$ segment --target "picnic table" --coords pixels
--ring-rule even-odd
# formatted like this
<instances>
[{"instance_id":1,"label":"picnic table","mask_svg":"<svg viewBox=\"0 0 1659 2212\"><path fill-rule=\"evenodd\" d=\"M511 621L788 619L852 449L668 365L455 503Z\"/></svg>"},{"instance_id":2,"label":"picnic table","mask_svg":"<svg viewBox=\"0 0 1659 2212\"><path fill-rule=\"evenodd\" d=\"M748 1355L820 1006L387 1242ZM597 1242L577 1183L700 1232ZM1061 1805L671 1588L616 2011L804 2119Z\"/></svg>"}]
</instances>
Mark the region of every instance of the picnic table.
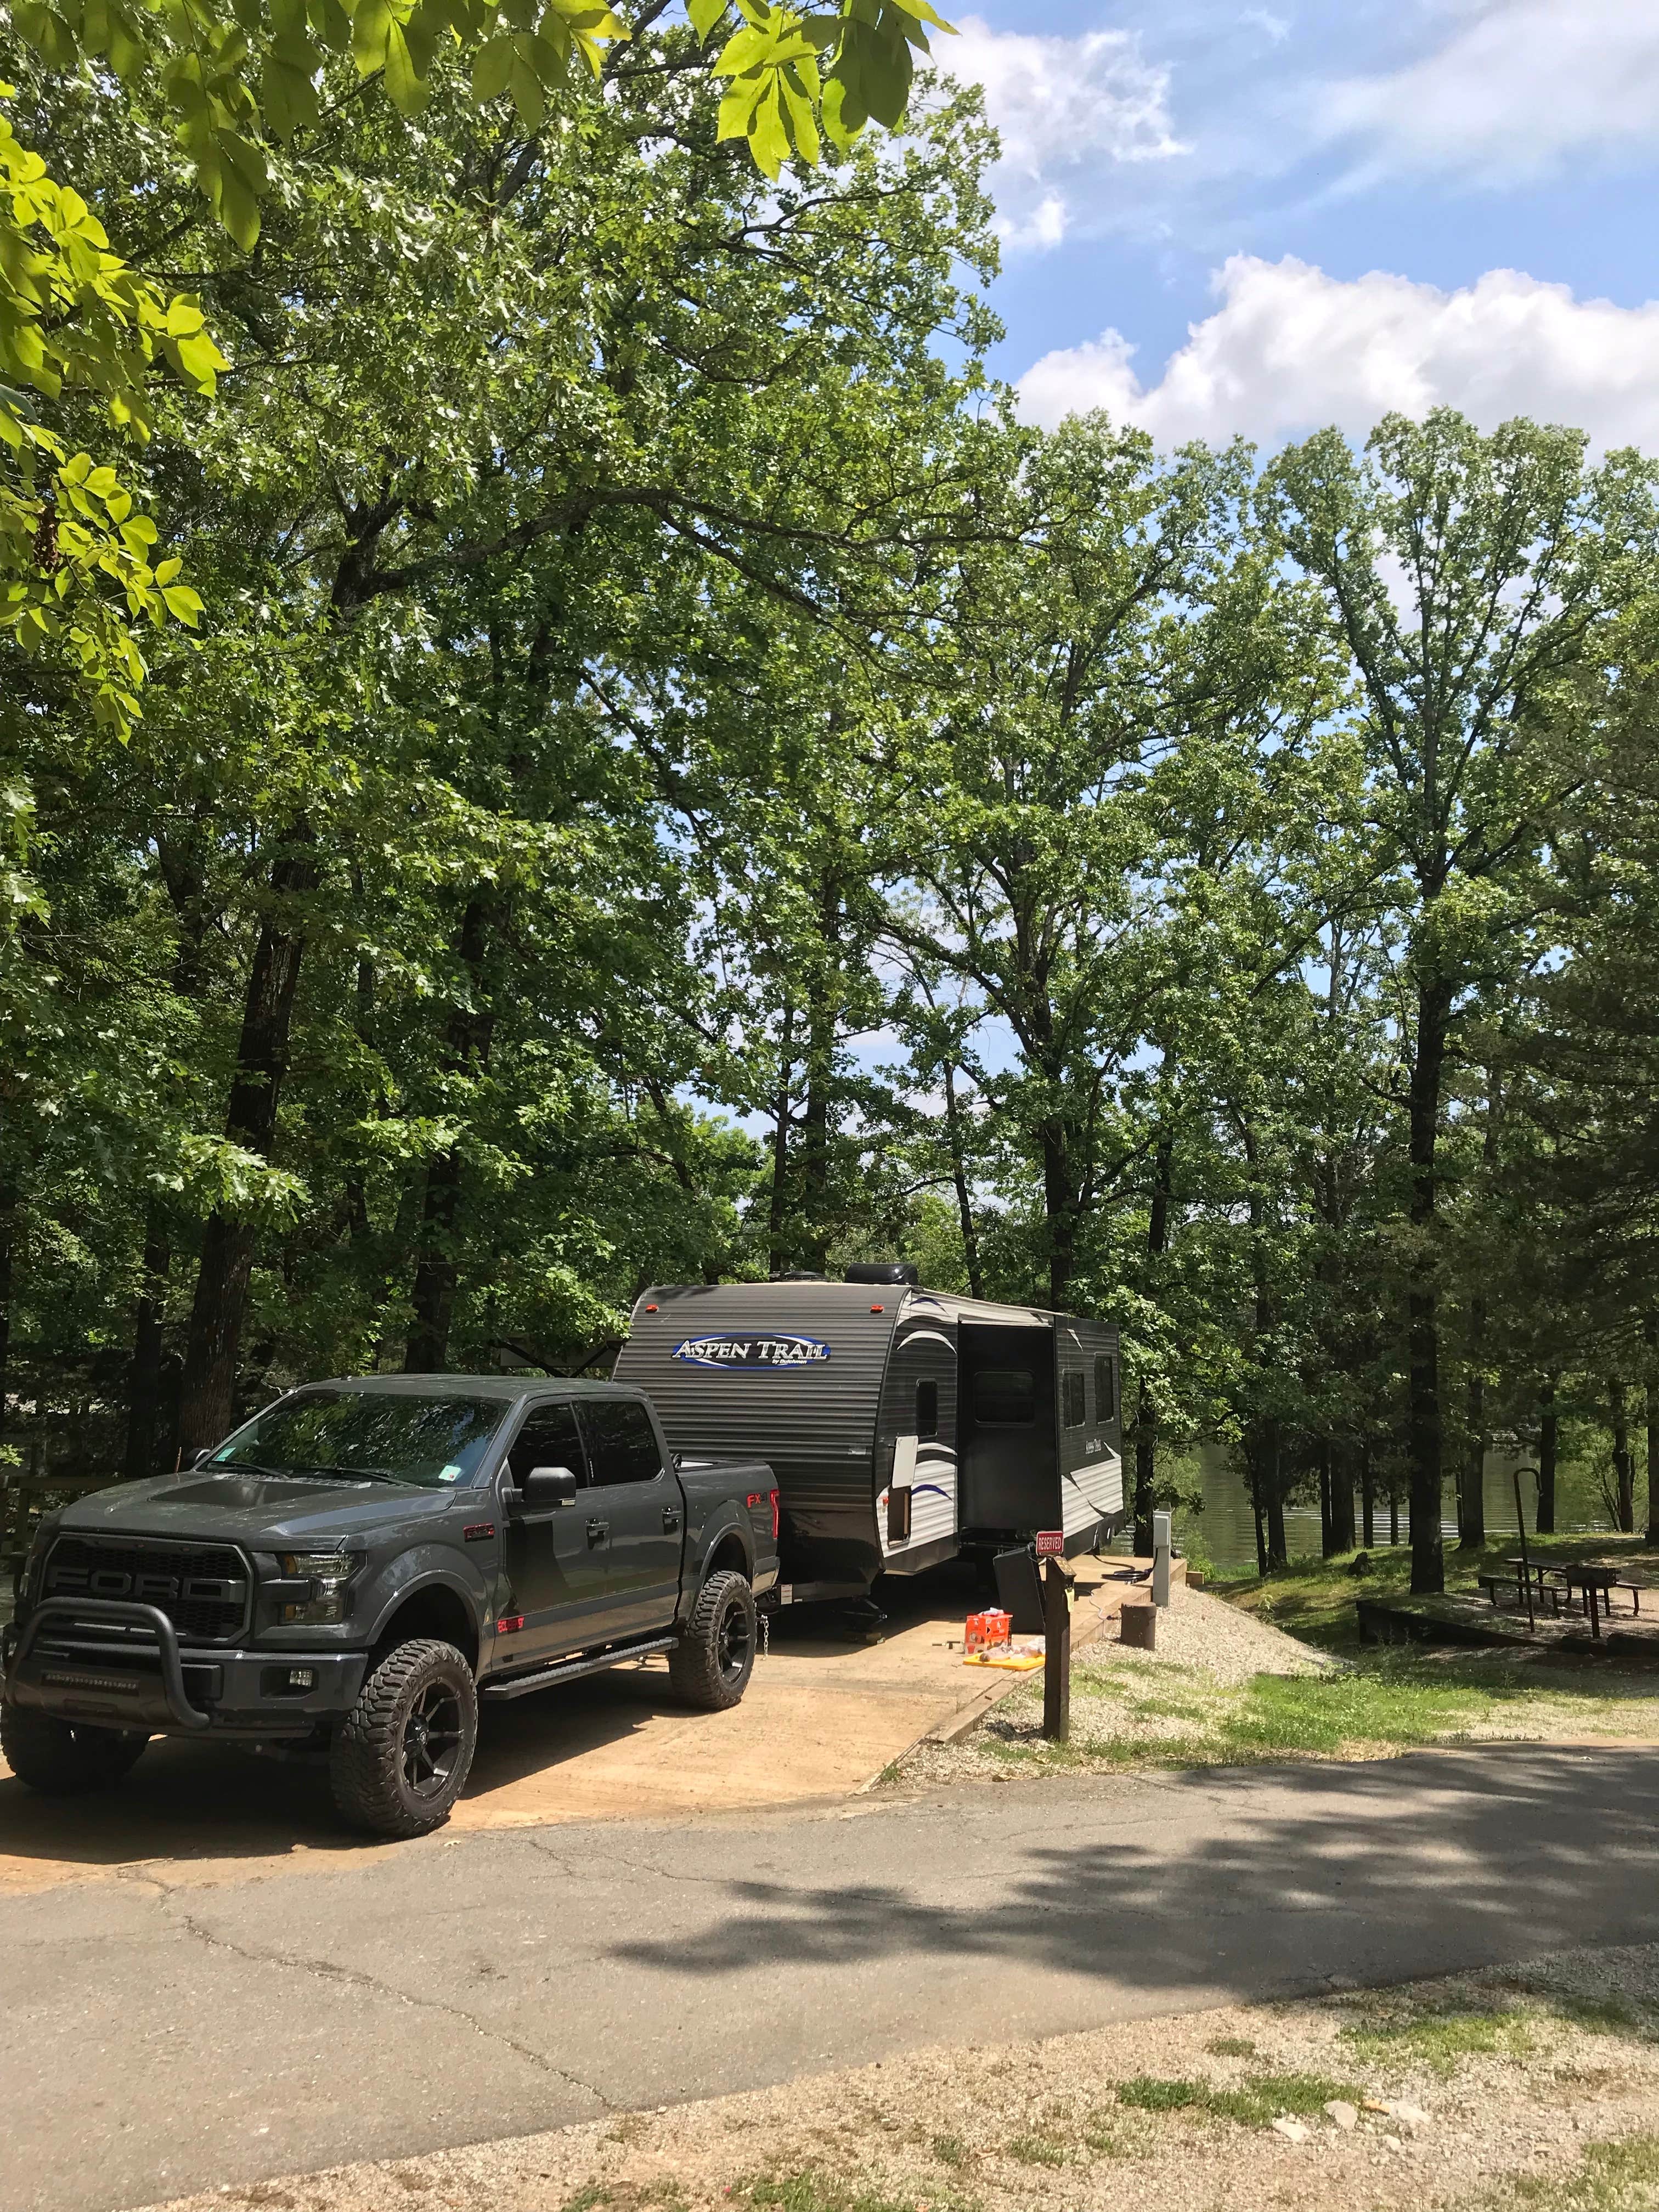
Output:
<instances>
[{"instance_id":1,"label":"picnic table","mask_svg":"<svg viewBox=\"0 0 1659 2212\"><path fill-rule=\"evenodd\" d=\"M1505 1558L1504 1564L1513 1571L1518 1597L1523 1593L1525 1577L1532 1580L1535 1594L1540 1600L1547 1595L1553 1601L1559 1595L1546 1580L1551 1570L1550 1562L1517 1555Z\"/></svg>"},{"instance_id":2,"label":"picnic table","mask_svg":"<svg viewBox=\"0 0 1659 2212\"><path fill-rule=\"evenodd\" d=\"M1620 1582L1619 1568L1584 1562L1563 1562L1554 1569L1570 1595L1576 1589L1581 1592L1593 1639L1601 1638L1600 1610L1604 1604L1611 1620L1610 1593ZM1639 1596L1634 1596L1635 1607L1639 1611ZM1634 1594L1638 1586L1626 1584Z\"/></svg>"},{"instance_id":3,"label":"picnic table","mask_svg":"<svg viewBox=\"0 0 1659 2212\"><path fill-rule=\"evenodd\" d=\"M1540 1601L1548 1598L1552 1616L1559 1616L1561 1589L1546 1581L1547 1574L1553 1571L1547 1562L1516 1555L1504 1559L1504 1565L1508 1572L1480 1574L1477 1579L1480 1587L1486 1590L1494 1608L1498 1606L1499 1589L1513 1586L1517 1605L1527 1601L1528 1583L1534 1600Z\"/></svg>"}]
</instances>

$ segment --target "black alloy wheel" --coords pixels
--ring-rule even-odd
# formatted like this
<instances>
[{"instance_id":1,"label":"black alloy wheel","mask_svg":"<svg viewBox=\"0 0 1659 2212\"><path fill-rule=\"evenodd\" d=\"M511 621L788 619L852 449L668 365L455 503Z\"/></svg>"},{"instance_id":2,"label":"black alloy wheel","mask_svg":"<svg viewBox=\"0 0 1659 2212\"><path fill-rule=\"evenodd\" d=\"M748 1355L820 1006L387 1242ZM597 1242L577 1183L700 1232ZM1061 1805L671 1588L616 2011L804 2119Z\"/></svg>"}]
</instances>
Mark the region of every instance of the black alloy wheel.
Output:
<instances>
[{"instance_id":1,"label":"black alloy wheel","mask_svg":"<svg viewBox=\"0 0 1659 2212\"><path fill-rule=\"evenodd\" d=\"M453 1686L440 1678L425 1684L409 1713L404 1730L403 1771L405 1786L412 1798L423 1802L444 1797L465 1736L460 1700Z\"/></svg>"},{"instance_id":2,"label":"black alloy wheel","mask_svg":"<svg viewBox=\"0 0 1659 2212\"><path fill-rule=\"evenodd\" d=\"M467 1657L453 1645L438 1639L416 1638L392 1646L371 1667L355 1704L336 1728L330 1746L331 1779L337 1805L351 1826L383 1836L413 1838L441 1826L466 1782L477 1739L477 1698Z\"/></svg>"},{"instance_id":3,"label":"black alloy wheel","mask_svg":"<svg viewBox=\"0 0 1659 2212\"><path fill-rule=\"evenodd\" d=\"M744 1602L744 1591L732 1591L721 1612L718 1633L718 1662L722 1680L728 1683L744 1682L752 1662L754 1644L752 1602Z\"/></svg>"},{"instance_id":4,"label":"black alloy wheel","mask_svg":"<svg viewBox=\"0 0 1659 2212\"><path fill-rule=\"evenodd\" d=\"M746 1689L755 1663L757 1620L755 1595L746 1576L732 1569L712 1573L702 1587L669 1660L671 1679L677 1694L688 1704L704 1711L722 1711L738 1704Z\"/></svg>"}]
</instances>

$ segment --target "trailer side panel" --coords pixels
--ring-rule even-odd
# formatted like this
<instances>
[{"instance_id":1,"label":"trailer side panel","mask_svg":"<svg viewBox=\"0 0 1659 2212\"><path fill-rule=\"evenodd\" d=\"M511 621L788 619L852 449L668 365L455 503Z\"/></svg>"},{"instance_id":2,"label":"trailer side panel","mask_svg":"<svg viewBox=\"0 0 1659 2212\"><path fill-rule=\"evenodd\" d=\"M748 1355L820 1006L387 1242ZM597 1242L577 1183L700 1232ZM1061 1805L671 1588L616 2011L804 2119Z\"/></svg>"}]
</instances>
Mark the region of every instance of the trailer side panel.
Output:
<instances>
[{"instance_id":1,"label":"trailer side panel","mask_svg":"<svg viewBox=\"0 0 1659 2212\"><path fill-rule=\"evenodd\" d=\"M866 1586L882 1562L875 1518L874 1455L882 1386L904 1291L834 1284L756 1283L663 1287L642 1294L616 1368L616 1378L645 1389L656 1404L672 1449L700 1455L750 1455L768 1460L778 1478L784 1580Z\"/></svg>"}]
</instances>

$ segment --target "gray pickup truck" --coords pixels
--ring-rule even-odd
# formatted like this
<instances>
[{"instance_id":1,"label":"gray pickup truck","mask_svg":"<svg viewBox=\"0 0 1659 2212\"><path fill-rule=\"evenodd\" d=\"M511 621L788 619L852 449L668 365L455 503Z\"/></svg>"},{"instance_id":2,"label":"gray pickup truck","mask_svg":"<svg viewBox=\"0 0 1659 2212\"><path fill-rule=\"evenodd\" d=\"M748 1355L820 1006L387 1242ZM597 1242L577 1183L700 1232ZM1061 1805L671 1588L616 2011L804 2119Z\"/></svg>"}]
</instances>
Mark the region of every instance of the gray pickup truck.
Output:
<instances>
[{"instance_id":1,"label":"gray pickup truck","mask_svg":"<svg viewBox=\"0 0 1659 2212\"><path fill-rule=\"evenodd\" d=\"M26 1784L62 1795L113 1782L130 1770L155 1732L327 1756L336 1802L349 1823L377 1834L411 1837L442 1824L465 1781L477 1741L479 1700L511 1698L641 1656L665 1654L672 1689L695 1706L723 1709L742 1698L754 1660L759 1600L777 1583L777 1491L763 1463L672 1458L650 1401L639 1390L613 1384L434 1376L330 1381L289 1392L179 1475L113 1486L47 1516L32 1547L4 1643L0 1749Z\"/></svg>"}]
</instances>

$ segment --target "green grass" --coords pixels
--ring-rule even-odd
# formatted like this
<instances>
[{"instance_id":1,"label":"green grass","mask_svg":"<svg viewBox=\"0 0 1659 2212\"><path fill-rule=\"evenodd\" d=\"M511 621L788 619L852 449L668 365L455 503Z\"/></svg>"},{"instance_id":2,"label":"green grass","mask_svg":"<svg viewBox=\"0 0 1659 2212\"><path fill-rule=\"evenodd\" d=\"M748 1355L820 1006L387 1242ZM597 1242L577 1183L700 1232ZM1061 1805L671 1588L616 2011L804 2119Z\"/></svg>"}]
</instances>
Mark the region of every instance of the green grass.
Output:
<instances>
[{"instance_id":1,"label":"green grass","mask_svg":"<svg viewBox=\"0 0 1659 2212\"><path fill-rule=\"evenodd\" d=\"M1252 2039L1235 2036L1216 2038L1206 2044L1206 2051L1212 2056L1244 2057L1254 2057L1257 2046Z\"/></svg>"},{"instance_id":2,"label":"green grass","mask_svg":"<svg viewBox=\"0 0 1659 2212\"><path fill-rule=\"evenodd\" d=\"M1243 1685L1214 1684L1206 1697L1146 1697L1150 1668L1139 1675L1139 1696L1122 1694L1120 1670L1081 1664L1073 1671L1073 1741L1064 1747L986 1734L985 1749L1001 1760L1043 1765L1189 1765L1285 1757L1332 1757L1364 1747L1402 1750L1467 1736L1481 1729L1515 1726L1616 1734L1641 1721L1628 1693L1607 1696L1605 1676L1589 1682L1564 1667L1517 1675L1511 1665L1473 1655L1451 1660L1393 1650L1363 1656L1343 1668L1306 1676L1259 1674ZM1144 1735L1132 1723L1153 1716L1189 1722L1175 1735ZM1005 1711L1004 1725L1028 1723L1036 1699L1021 1692ZM1659 1717L1659 1676L1635 1686L1652 1697Z\"/></svg>"},{"instance_id":3,"label":"green grass","mask_svg":"<svg viewBox=\"0 0 1659 2212\"><path fill-rule=\"evenodd\" d=\"M1117 2085L1118 2103L1133 2109L1158 2112L1188 2111L1248 2125L1264 2125L1281 2116L1310 2117L1320 2114L1328 2102L1340 2099L1359 2105L1367 2093L1355 2085L1316 2074L1299 2073L1265 2073L1224 2087L1194 2079L1133 2076Z\"/></svg>"},{"instance_id":4,"label":"green grass","mask_svg":"<svg viewBox=\"0 0 1659 2212\"><path fill-rule=\"evenodd\" d=\"M1012 2138L1006 2146L1007 2154L1020 2164L1048 2167L1060 2167L1072 2162L1073 2154L1070 2148L1049 2136L1031 2131Z\"/></svg>"},{"instance_id":5,"label":"green grass","mask_svg":"<svg viewBox=\"0 0 1659 2212\"><path fill-rule=\"evenodd\" d=\"M1409 1547L1383 1546L1370 1551L1369 1571L1358 1577L1351 1573L1352 1555L1328 1562L1304 1557L1260 1580L1254 1576L1206 1583L1207 1589L1311 1644L1346 1655L1361 1650L1353 1604L1358 1596L1403 1597L1410 1592ZM1528 1536L1528 1552L1539 1559L1591 1557L1616 1562L1641 1578L1659 1578L1659 1553L1647 1547L1644 1537L1597 1531L1550 1537ZM1504 1571L1504 1561L1518 1549L1514 1535L1499 1536L1479 1552L1446 1551L1445 1579L1449 1591L1474 1592L1479 1573Z\"/></svg>"},{"instance_id":6,"label":"green grass","mask_svg":"<svg viewBox=\"0 0 1659 2212\"><path fill-rule=\"evenodd\" d=\"M803 2169L793 2172L757 2178L733 2190L750 2204L770 2212L916 2212L914 2195L893 2200L872 2191L856 2189L842 2180L811 2169Z\"/></svg>"},{"instance_id":7,"label":"green grass","mask_svg":"<svg viewBox=\"0 0 1659 2212\"><path fill-rule=\"evenodd\" d=\"M954 2135L946 2134L933 2136L930 2146L931 2154L936 2162L955 2168L960 2168L968 2163L970 2154L963 2139Z\"/></svg>"},{"instance_id":8,"label":"green grass","mask_svg":"<svg viewBox=\"0 0 1659 2212\"><path fill-rule=\"evenodd\" d=\"M1534 2050L1533 2028L1524 2014L1510 2011L1448 2010L1418 2014L1401 2018L1376 2018L1342 2027L1340 2038L1360 2062L1388 2066L1422 2065L1444 2075L1452 2073L1460 2059L1471 2055L1495 2054L1522 2058Z\"/></svg>"},{"instance_id":9,"label":"green grass","mask_svg":"<svg viewBox=\"0 0 1659 2212\"><path fill-rule=\"evenodd\" d=\"M1358 1579L1341 1562L1301 1561L1266 1580L1214 1586L1220 1595L1310 1644L1341 1656L1343 1665L1301 1677L1261 1674L1242 1684L1222 1684L1203 1668L1159 1659L1127 1664L1103 1647L1085 1653L1073 1668L1073 1741L1064 1746L1043 1743L1036 1731L1040 1688L1023 1684L973 1740L981 1757L1032 1771L1189 1766L1400 1751L1484 1735L1633 1735L1659 1721L1659 1669L1602 1664L1591 1672L1550 1653L1361 1646L1357 1640L1353 1602L1361 1591L1406 1590L1410 1565L1405 1551L1378 1558L1376 1572ZM1648 1569L1659 1583L1659 1554L1649 1556L1640 1539L1581 1535L1540 1541L1539 1556L1593 1550ZM1449 1555L1448 1577L1455 1583L1514 1545L1509 1537L1483 1553Z\"/></svg>"},{"instance_id":10,"label":"green grass","mask_svg":"<svg viewBox=\"0 0 1659 2212\"><path fill-rule=\"evenodd\" d=\"M1591 2145L1581 2163L1569 2172L1516 2177L1495 2189L1464 2201L1461 2212L1659 2212L1659 2136L1645 2134Z\"/></svg>"}]
</instances>

